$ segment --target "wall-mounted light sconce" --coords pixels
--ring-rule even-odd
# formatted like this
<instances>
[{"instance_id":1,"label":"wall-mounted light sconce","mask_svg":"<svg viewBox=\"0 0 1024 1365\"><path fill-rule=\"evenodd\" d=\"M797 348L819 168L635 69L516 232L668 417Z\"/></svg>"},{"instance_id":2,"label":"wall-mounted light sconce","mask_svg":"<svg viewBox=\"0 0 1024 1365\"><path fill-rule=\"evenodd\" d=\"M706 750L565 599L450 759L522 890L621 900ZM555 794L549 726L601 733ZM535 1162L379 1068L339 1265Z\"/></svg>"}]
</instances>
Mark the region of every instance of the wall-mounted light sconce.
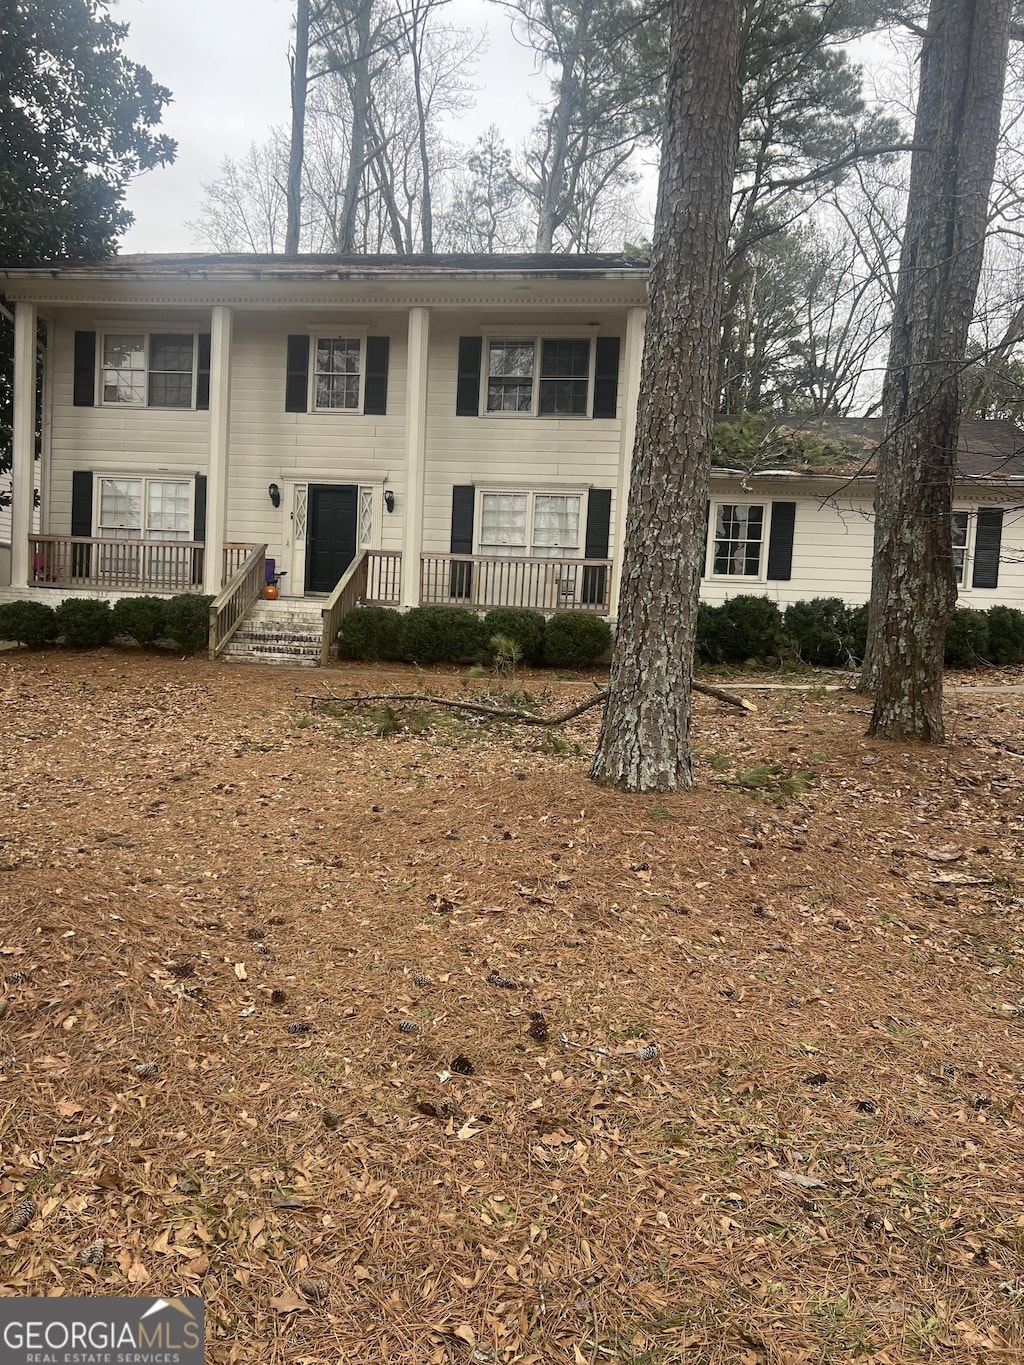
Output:
<instances>
[{"instance_id":1,"label":"wall-mounted light sconce","mask_svg":"<svg viewBox=\"0 0 1024 1365\"><path fill-rule=\"evenodd\" d=\"M271 483L268 488L268 494L272 505L276 508L280 507L281 503L281 491L279 486L275 483Z\"/></svg>"},{"instance_id":2,"label":"wall-mounted light sconce","mask_svg":"<svg viewBox=\"0 0 1024 1365\"><path fill-rule=\"evenodd\" d=\"M395 506L395 496L393 491L389 489L384 492L384 504L386 509L389 514L393 513Z\"/></svg>"}]
</instances>

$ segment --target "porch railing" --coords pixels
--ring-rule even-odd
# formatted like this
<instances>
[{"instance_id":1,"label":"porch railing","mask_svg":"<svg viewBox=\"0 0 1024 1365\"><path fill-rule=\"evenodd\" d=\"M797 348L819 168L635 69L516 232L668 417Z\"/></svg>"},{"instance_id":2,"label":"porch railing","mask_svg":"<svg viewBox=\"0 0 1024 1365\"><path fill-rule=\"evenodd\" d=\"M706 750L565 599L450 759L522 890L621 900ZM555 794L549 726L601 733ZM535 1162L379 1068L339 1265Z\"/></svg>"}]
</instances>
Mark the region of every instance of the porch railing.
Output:
<instances>
[{"instance_id":1,"label":"porch railing","mask_svg":"<svg viewBox=\"0 0 1024 1365\"><path fill-rule=\"evenodd\" d=\"M226 585L232 578L248 557L257 547L250 543L239 543L229 542L223 544L222 571L222 585Z\"/></svg>"},{"instance_id":2,"label":"porch railing","mask_svg":"<svg viewBox=\"0 0 1024 1365\"><path fill-rule=\"evenodd\" d=\"M266 586L266 543L252 548L210 607L209 626L209 656L212 661L218 657Z\"/></svg>"},{"instance_id":3,"label":"porch railing","mask_svg":"<svg viewBox=\"0 0 1024 1365\"><path fill-rule=\"evenodd\" d=\"M599 615L608 615L611 583L611 559L569 559L456 555L422 555L421 566L420 601L424 605L457 605L484 610L505 606L529 608L540 612L583 611Z\"/></svg>"},{"instance_id":4,"label":"porch railing","mask_svg":"<svg viewBox=\"0 0 1024 1365\"><path fill-rule=\"evenodd\" d=\"M343 618L359 604L398 604L401 597L401 552L362 550L353 561L327 600L322 610L321 666L327 666Z\"/></svg>"},{"instance_id":5,"label":"porch railing","mask_svg":"<svg viewBox=\"0 0 1024 1365\"><path fill-rule=\"evenodd\" d=\"M113 539L41 535L29 537L30 584L42 587L182 593L202 591L205 549L203 542L130 539Z\"/></svg>"}]
</instances>

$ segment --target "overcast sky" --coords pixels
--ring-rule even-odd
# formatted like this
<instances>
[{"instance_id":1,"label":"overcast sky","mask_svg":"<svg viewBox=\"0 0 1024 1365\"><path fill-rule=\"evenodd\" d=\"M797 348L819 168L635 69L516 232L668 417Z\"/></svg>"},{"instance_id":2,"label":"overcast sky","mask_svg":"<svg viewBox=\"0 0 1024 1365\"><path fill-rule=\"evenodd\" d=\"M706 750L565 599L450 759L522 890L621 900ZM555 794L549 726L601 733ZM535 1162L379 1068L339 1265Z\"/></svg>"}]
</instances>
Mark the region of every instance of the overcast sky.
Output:
<instances>
[{"instance_id":1,"label":"overcast sky","mask_svg":"<svg viewBox=\"0 0 1024 1365\"><path fill-rule=\"evenodd\" d=\"M115 17L131 26L124 50L134 60L148 67L156 80L170 88L175 99L164 114L163 129L179 142L176 164L144 175L130 187L127 202L137 221L122 241L123 252L164 252L198 250L185 223L196 217L202 198L202 182L215 178L225 157L240 157L252 141L262 141L270 127L289 121L287 57L294 0L119 0L112 6ZM478 87L475 110L462 118L451 133L468 143L491 122L499 123L508 140L517 142L536 118L531 98L541 99L547 82L533 69L533 57L514 41L502 10L484 0L451 0L449 23L487 34L487 49L479 58L473 84Z\"/></svg>"}]
</instances>

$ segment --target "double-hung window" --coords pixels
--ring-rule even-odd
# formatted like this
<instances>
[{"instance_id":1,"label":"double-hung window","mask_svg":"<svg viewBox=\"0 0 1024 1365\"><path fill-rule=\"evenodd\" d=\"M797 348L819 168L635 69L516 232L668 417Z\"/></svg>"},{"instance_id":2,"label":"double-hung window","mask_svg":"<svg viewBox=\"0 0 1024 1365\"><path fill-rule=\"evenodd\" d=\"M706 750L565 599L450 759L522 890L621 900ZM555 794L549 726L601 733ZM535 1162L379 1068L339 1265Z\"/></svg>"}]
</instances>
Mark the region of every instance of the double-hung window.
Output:
<instances>
[{"instance_id":1,"label":"double-hung window","mask_svg":"<svg viewBox=\"0 0 1024 1365\"><path fill-rule=\"evenodd\" d=\"M362 408L364 367L362 361L363 341L358 337L317 337L315 342L314 405L315 410L359 412Z\"/></svg>"},{"instance_id":2,"label":"double-hung window","mask_svg":"<svg viewBox=\"0 0 1024 1365\"><path fill-rule=\"evenodd\" d=\"M176 409L189 409L195 406L196 335L187 333L108 333L103 336L101 367L102 381L101 388L103 404Z\"/></svg>"},{"instance_id":3,"label":"double-hung window","mask_svg":"<svg viewBox=\"0 0 1024 1365\"><path fill-rule=\"evenodd\" d=\"M583 495L523 492L484 492L481 499L480 526L478 542L480 556L522 556L542 558L571 558L580 556Z\"/></svg>"},{"instance_id":4,"label":"double-hung window","mask_svg":"<svg viewBox=\"0 0 1024 1365\"><path fill-rule=\"evenodd\" d=\"M515 413L548 416L588 416L591 406L593 343L590 338L538 338L524 339L490 339L486 347L486 374L485 411L489 413Z\"/></svg>"},{"instance_id":5,"label":"double-hung window","mask_svg":"<svg viewBox=\"0 0 1024 1365\"><path fill-rule=\"evenodd\" d=\"M138 478L100 477L96 533L102 539L171 540L186 541L192 539L192 481L161 478Z\"/></svg>"},{"instance_id":6,"label":"double-hung window","mask_svg":"<svg viewBox=\"0 0 1024 1365\"><path fill-rule=\"evenodd\" d=\"M968 548L971 518L969 513L965 511L958 511L952 513L952 538L954 573L957 585L961 587L966 585L966 574L968 555Z\"/></svg>"},{"instance_id":7,"label":"double-hung window","mask_svg":"<svg viewBox=\"0 0 1024 1365\"><path fill-rule=\"evenodd\" d=\"M713 538L711 552L711 573L716 576L754 578L760 576L765 524L765 504L721 504L714 507Z\"/></svg>"}]
</instances>

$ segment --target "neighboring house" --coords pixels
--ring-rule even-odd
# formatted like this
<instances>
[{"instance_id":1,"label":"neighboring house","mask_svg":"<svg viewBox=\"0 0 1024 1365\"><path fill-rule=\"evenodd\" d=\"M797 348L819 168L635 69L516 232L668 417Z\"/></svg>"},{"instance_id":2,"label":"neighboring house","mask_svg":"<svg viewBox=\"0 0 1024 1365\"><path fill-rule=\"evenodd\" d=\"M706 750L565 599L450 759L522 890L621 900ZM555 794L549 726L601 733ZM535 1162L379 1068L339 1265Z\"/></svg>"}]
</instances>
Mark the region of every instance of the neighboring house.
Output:
<instances>
[{"instance_id":1,"label":"neighboring house","mask_svg":"<svg viewBox=\"0 0 1024 1365\"><path fill-rule=\"evenodd\" d=\"M246 580L226 609L231 629L264 582L264 556L273 563L283 597L327 604L330 628L356 600L590 611L615 617L648 285L644 269L619 256L279 257L275 256L123 256L101 264L0 271L0 290L16 307L15 424L11 592L23 594L221 591ZM823 594L866 601L870 584L872 478L862 452L845 464L793 473L714 471L703 596L714 602L738 591L765 593L782 603ZM1023 440L1009 423L966 423L954 526L962 591L980 605L1024 600ZM48 321L38 528L32 521L36 317ZM867 423L854 423L845 434L872 435Z\"/></svg>"}]
</instances>

